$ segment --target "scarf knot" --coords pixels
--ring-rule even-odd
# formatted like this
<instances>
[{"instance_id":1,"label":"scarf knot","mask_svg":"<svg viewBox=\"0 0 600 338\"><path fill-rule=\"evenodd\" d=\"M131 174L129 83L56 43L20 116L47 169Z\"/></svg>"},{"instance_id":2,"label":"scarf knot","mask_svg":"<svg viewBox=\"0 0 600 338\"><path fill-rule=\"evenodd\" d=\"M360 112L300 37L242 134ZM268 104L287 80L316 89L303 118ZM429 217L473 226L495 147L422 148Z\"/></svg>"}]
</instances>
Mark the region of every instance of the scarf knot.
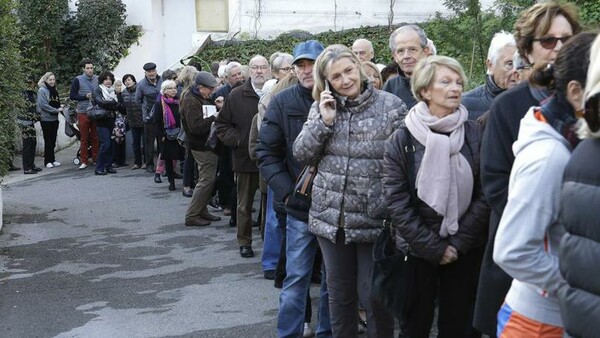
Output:
<instances>
[{"instance_id":1,"label":"scarf knot","mask_svg":"<svg viewBox=\"0 0 600 338\"><path fill-rule=\"evenodd\" d=\"M426 103L421 101L410 110L405 119L405 124L410 132L421 145L425 146L425 150L420 167L417 173L415 185L418 197L443 217L439 235L444 238L457 233L459 228L458 221L468 208L471 202L474 180L471 167L467 160L460 152L465 140L465 131L464 124L468 116L468 112L461 104L454 113L441 118L432 115Z\"/></svg>"}]
</instances>

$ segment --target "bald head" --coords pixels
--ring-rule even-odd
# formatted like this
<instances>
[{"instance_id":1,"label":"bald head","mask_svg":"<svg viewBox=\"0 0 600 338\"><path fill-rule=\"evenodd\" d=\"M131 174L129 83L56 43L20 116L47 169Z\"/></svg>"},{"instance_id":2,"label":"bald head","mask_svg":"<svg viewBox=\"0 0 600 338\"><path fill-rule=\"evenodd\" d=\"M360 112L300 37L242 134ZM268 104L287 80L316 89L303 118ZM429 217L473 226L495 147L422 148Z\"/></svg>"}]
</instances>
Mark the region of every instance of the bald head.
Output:
<instances>
[{"instance_id":1,"label":"bald head","mask_svg":"<svg viewBox=\"0 0 600 338\"><path fill-rule=\"evenodd\" d=\"M374 50L372 44L369 40L365 39L358 39L353 42L352 48L352 52L362 61L360 62L371 61L374 57Z\"/></svg>"}]
</instances>

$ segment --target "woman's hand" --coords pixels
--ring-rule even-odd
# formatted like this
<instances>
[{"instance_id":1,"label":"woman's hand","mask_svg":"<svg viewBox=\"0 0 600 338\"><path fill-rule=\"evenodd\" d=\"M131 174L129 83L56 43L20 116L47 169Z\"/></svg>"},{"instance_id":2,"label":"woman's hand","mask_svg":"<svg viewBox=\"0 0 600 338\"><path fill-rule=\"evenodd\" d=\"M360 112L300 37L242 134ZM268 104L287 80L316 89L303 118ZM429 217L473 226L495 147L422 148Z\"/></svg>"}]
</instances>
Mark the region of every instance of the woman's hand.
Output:
<instances>
[{"instance_id":1,"label":"woman's hand","mask_svg":"<svg viewBox=\"0 0 600 338\"><path fill-rule=\"evenodd\" d=\"M444 254L441 261L440 260L440 265L443 265L451 263L457 260L458 258L458 253L456 249L456 248L451 245L448 245L445 250Z\"/></svg>"},{"instance_id":2,"label":"woman's hand","mask_svg":"<svg viewBox=\"0 0 600 338\"><path fill-rule=\"evenodd\" d=\"M319 108L320 110L321 118L325 124L325 125L329 126L333 125L336 114L336 103L335 99L332 94L329 90L325 90L321 92L320 97Z\"/></svg>"}]
</instances>

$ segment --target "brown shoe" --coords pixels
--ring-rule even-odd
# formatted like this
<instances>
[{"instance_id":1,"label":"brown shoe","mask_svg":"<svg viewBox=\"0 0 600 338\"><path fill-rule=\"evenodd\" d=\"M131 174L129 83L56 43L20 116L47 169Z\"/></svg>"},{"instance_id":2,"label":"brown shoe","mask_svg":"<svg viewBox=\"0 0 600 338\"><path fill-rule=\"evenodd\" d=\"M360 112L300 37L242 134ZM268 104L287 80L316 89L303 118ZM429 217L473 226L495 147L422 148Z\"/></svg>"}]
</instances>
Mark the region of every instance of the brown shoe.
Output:
<instances>
[{"instance_id":1,"label":"brown shoe","mask_svg":"<svg viewBox=\"0 0 600 338\"><path fill-rule=\"evenodd\" d=\"M211 222L210 221L205 219L199 218L199 219L187 221L186 219L185 224L187 226L207 226L211 224Z\"/></svg>"},{"instance_id":2,"label":"brown shoe","mask_svg":"<svg viewBox=\"0 0 600 338\"><path fill-rule=\"evenodd\" d=\"M206 220L213 221L219 221L222 219L218 216L216 216L209 213L205 214L204 213L201 217Z\"/></svg>"}]
</instances>

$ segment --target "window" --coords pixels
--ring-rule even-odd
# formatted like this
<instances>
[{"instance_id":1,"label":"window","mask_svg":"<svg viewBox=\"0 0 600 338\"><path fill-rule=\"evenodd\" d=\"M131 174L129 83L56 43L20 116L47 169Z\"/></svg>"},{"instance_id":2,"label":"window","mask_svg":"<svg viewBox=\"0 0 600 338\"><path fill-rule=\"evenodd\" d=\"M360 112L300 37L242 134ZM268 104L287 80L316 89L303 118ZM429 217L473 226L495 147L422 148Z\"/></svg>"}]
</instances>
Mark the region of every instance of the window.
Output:
<instances>
[{"instance_id":1,"label":"window","mask_svg":"<svg viewBox=\"0 0 600 338\"><path fill-rule=\"evenodd\" d=\"M228 4L228 0L195 0L196 8L196 25L197 31L206 31L227 32L229 25Z\"/></svg>"}]
</instances>

